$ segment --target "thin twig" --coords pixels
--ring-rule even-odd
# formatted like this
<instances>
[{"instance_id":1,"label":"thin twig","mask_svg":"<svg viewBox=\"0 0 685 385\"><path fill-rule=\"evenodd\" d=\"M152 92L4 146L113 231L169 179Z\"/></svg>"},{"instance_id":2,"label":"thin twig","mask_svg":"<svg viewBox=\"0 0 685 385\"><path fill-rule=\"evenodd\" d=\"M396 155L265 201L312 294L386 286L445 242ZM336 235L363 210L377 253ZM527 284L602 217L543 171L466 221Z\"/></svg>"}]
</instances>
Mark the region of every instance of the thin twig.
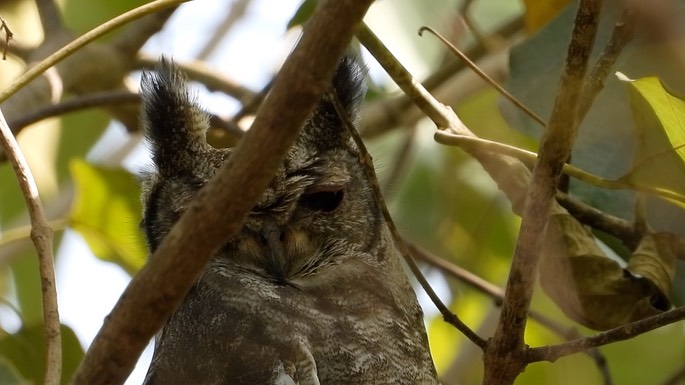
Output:
<instances>
[{"instance_id":1,"label":"thin twig","mask_svg":"<svg viewBox=\"0 0 685 385\"><path fill-rule=\"evenodd\" d=\"M367 178L371 185L374 193L375 198L382 212L388 228L392 235L396 245L400 253L419 283L432 301L441 313L445 321L453 325L475 344L484 350L487 345L487 341L480 337L453 313L441 300L418 267L402 237L395 226L394 221L390 215L382 195L371 157L353 124L348 118L344 108L334 92L329 92L329 98L333 103L339 118L343 121L358 148L360 160L363 165Z\"/></svg>"},{"instance_id":2,"label":"thin twig","mask_svg":"<svg viewBox=\"0 0 685 385\"><path fill-rule=\"evenodd\" d=\"M2 59L6 61L6 56L10 45L10 41L11 41L14 35L12 31L10 29L5 20L1 17L0 18L0 30L4 31L5 35L5 42L3 48L3 52Z\"/></svg>"},{"instance_id":3,"label":"thin twig","mask_svg":"<svg viewBox=\"0 0 685 385\"><path fill-rule=\"evenodd\" d=\"M396 127L398 122L407 123L406 116L412 114L417 110L411 98L403 93L397 97L369 103L365 106L363 123L361 129L361 133L364 138L371 138L382 134ZM449 60L422 82L426 89L433 92L466 67L462 61L454 60ZM492 36L511 36L523 29L523 16L518 16L504 24L493 32ZM477 44L466 50L466 55L474 60L479 60L490 52L481 44ZM364 45L374 42L368 39ZM365 30L359 33L366 34Z\"/></svg>"},{"instance_id":4,"label":"thin twig","mask_svg":"<svg viewBox=\"0 0 685 385\"><path fill-rule=\"evenodd\" d=\"M138 104L140 101L140 94L116 90L110 91L96 92L73 97L53 105L49 105L27 114L9 122L10 126L17 132L28 126L44 119L90 108L111 106L125 104ZM234 138L240 138L244 133L238 126L214 114L210 114L210 125L215 128L219 128L227 134Z\"/></svg>"},{"instance_id":5,"label":"thin twig","mask_svg":"<svg viewBox=\"0 0 685 385\"><path fill-rule=\"evenodd\" d=\"M578 112L578 120L582 120L592 105L595 98L604 87L604 83L625 46L632 40L636 22L636 18L633 12L626 10L622 14L613 29L610 38L589 74L588 75L582 91L581 101Z\"/></svg>"},{"instance_id":6,"label":"thin twig","mask_svg":"<svg viewBox=\"0 0 685 385\"><path fill-rule=\"evenodd\" d=\"M92 344L73 381L73 385L98 385L122 383L128 375L140 354L150 339L169 317L196 280L207 262L220 246L238 232L254 203L267 186L298 134L303 124L328 87L336 65L343 51L353 36L355 27L362 19L373 0L339 0L321 3L304 29L300 41L284 64L271 92L265 101L251 128L213 178L200 190L142 269L131 281L105 322Z\"/></svg>"},{"instance_id":7,"label":"thin twig","mask_svg":"<svg viewBox=\"0 0 685 385\"><path fill-rule=\"evenodd\" d=\"M0 140L16 176L27 206L31 223L31 230L30 237L34 244L38 255L43 309L44 332L46 341L46 362L45 385L57 385L61 382L62 359L61 334L56 288L53 249L53 231L48 224L44 213L36 183L24 157L5 119L4 115L0 110Z\"/></svg>"},{"instance_id":8,"label":"thin twig","mask_svg":"<svg viewBox=\"0 0 685 385\"><path fill-rule=\"evenodd\" d=\"M510 101L531 118L544 127L546 126L546 122L538 115L529 108L513 95L496 82L481 69L467 56L436 31L430 27L422 26L418 32L421 37L424 31L428 31L440 40L450 51L461 59L467 66L487 83L497 90L500 94Z\"/></svg>"},{"instance_id":9,"label":"thin twig","mask_svg":"<svg viewBox=\"0 0 685 385\"><path fill-rule=\"evenodd\" d=\"M562 357L584 351L590 348L597 347L620 341L627 340L656 329L685 319L685 307L681 307L634 322L630 323L602 332L590 337L582 338L562 344L528 349L525 355L527 363L542 361L548 361L553 362Z\"/></svg>"},{"instance_id":10,"label":"thin twig","mask_svg":"<svg viewBox=\"0 0 685 385\"><path fill-rule=\"evenodd\" d=\"M637 230L632 222L606 213L583 202L577 200L567 194L558 192L556 198L560 205L566 209L573 217L581 223L608 234L615 238L619 239L629 249L634 250L642 239L644 234Z\"/></svg>"}]
</instances>

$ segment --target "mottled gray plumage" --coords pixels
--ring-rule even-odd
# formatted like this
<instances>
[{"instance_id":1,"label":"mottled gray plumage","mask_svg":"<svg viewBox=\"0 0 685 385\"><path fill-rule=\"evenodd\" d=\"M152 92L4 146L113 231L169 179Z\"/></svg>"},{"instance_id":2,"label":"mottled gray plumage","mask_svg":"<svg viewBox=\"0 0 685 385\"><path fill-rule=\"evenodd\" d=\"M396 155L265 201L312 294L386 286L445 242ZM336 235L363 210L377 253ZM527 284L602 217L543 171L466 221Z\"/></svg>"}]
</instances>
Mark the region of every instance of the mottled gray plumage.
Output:
<instances>
[{"instance_id":1,"label":"mottled gray plumage","mask_svg":"<svg viewBox=\"0 0 685 385\"><path fill-rule=\"evenodd\" d=\"M154 356L145 381L146 385L200 384L267 385L359 384L437 384L420 309L414 293L400 265L398 254L358 157L358 151L330 101L324 98L311 116L272 183L261 196L240 233L214 256L184 301L157 337ZM145 73L142 80L143 106L142 121L157 170L144 180L144 229L153 252L198 190L209 180L231 151L211 148L204 136L208 126L206 114L189 98L184 79L171 62L162 59L155 73ZM353 122L364 95L364 71L358 60L348 56L342 60L333 80L334 90Z\"/></svg>"}]
</instances>

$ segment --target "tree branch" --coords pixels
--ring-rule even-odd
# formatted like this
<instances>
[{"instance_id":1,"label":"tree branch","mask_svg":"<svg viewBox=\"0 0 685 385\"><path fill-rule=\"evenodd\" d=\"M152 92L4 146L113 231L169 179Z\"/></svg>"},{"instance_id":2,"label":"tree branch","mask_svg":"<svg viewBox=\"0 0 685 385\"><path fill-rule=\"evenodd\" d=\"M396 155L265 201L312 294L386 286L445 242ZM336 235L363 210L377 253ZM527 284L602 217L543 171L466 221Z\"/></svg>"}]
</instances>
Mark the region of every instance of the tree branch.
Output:
<instances>
[{"instance_id":1,"label":"tree branch","mask_svg":"<svg viewBox=\"0 0 685 385\"><path fill-rule=\"evenodd\" d=\"M243 105L254 99L258 93L249 89L223 74L215 70L203 62L199 61L183 61L175 63L191 80L196 81L204 85L211 91L220 91L240 101ZM143 55L140 55L136 60L134 65L136 69L154 68L158 59Z\"/></svg>"},{"instance_id":2,"label":"tree branch","mask_svg":"<svg viewBox=\"0 0 685 385\"><path fill-rule=\"evenodd\" d=\"M602 332L590 337L582 338L562 344L528 349L525 355L527 362L549 361L553 362L559 358L587 350L587 349L601 346L616 342L630 339L642 334L673 323L685 319L685 307L681 307L631 323L627 324Z\"/></svg>"},{"instance_id":3,"label":"tree branch","mask_svg":"<svg viewBox=\"0 0 685 385\"><path fill-rule=\"evenodd\" d=\"M96 107L110 107L125 104L130 104L139 105L141 95L127 91L105 91L81 95L63 101L53 105L49 105L21 116L14 120L8 123L16 132L20 131L27 126L47 118L54 117L73 112ZM233 138L241 138L245 132L232 122L223 119L217 115L210 114L210 123L211 127L220 129Z\"/></svg>"},{"instance_id":4,"label":"tree branch","mask_svg":"<svg viewBox=\"0 0 685 385\"><path fill-rule=\"evenodd\" d=\"M525 367L525 362L520 357L525 348L524 335L527 318L537 274L537 267L549 218L548 214L552 205L562 168L568 158L576 136L578 106L590 54L594 43L601 6L601 0L581 0L577 12L571 40L568 49L565 67L562 73L559 88L547 129L541 140L539 158L534 169L523 212L521 225L508 280L500 321L485 357L485 372L484 385L511 384Z\"/></svg>"},{"instance_id":5,"label":"tree branch","mask_svg":"<svg viewBox=\"0 0 685 385\"><path fill-rule=\"evenodd\" d=\"M46 385L59 385L61 380L62 360L61 333L56 288L53 250L53 231L48 224L40 200L38 189L32 174L22 153L1 110L0 113L0 140L5 153L12 166L25 200L31 221L31 229L30 236L38 254L42 296L44 331L47 346L45 382Z\"/></svg>"},{"instance_id":6,"label":"tree branch","mask_svg":"<svg viewBox=\"0 0 685 385\"><path fill-rule=\"evenodd\" d=\"M604 83L615 63L619 57L624 47L632 40L636 22L636 18L633 12L626 10L622 14L613 29L610 38L588 76L582 91L580 106L578 112L578 119L582 120L591 107L595 98L604 87Z\"/></svg>"},{"instance_id":7,"label":"tree branch","mask_svg":"<svg viewBox=\"0 0 685 385\"><path fill-rule=\"evenodd\" d=\"M258 196L273 178L273 174L298 134L301 126L328 87L336 64L372 0L337 0L324 2L316 11L305 28L300 41L284 65L270 94L266 99L252 127L214 178L202 189L138 275L134 277L93 342L72 384L79 385L117 384L122 382L130 372L142 350L152 336L163 324L185 295L211 256L219 246L237 233Z\"/></svg>"}]
</instances>

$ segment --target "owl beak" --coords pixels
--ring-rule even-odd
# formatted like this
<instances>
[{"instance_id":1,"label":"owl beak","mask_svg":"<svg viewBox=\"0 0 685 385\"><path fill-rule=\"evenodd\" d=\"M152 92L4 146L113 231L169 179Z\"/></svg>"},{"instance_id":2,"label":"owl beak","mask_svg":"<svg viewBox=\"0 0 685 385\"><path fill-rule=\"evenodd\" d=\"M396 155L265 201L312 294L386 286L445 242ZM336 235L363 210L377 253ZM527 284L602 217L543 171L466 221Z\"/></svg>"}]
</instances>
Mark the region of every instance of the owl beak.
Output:
<instances>
[{"instance_id":1,"label":"owl beak","mask_svg":"<svg viewBox=\"0 0 685 385\"><path fill-rule=\"evenodd\" d=\"M288 269L286 257L285 246L283 242L284 232L275 222L266 222L260 232L261 239L266 253L266 269L279 284L286 285L287 283L287 273Z\"/></svg>"}]
</instances>

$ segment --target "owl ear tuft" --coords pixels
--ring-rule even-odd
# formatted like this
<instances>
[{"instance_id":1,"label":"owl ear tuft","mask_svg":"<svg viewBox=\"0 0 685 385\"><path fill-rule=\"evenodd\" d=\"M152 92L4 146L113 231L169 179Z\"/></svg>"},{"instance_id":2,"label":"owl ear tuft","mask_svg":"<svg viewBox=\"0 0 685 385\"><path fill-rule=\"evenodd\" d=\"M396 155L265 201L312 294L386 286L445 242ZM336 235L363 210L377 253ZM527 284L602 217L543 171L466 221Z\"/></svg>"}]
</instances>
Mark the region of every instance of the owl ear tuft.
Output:
<instances>
[{"instance_id":1,"label":"owl ear tuft","mask_svg":"<svg viewBox=\"0 0 685 385\"><path fill-rule=\"evenodd\" d=\"M141 87L142 110L141 115L141 126L150 145L155 165L161 170L170 167L178 167L178 161L179 156L196 154L207 147L205 134L209 127L208 116L196 103L189 93L186 84L186 78L178 69L172 60L162 57L154 71L145 71L142 76Z\"/></svg>"},{"instance_id":2,"label":"owl ear tuft","mask_svg":"<svg viewBox=\"0 0 685 385\"><path fill-rule=\"evenodd\" d=\"M351 121L356 121L367 89L366 82L368 71L358 52L354 52L350 50L342 58L337 68L332 80L333 89Z\"/></svg>"}]
</instances>

